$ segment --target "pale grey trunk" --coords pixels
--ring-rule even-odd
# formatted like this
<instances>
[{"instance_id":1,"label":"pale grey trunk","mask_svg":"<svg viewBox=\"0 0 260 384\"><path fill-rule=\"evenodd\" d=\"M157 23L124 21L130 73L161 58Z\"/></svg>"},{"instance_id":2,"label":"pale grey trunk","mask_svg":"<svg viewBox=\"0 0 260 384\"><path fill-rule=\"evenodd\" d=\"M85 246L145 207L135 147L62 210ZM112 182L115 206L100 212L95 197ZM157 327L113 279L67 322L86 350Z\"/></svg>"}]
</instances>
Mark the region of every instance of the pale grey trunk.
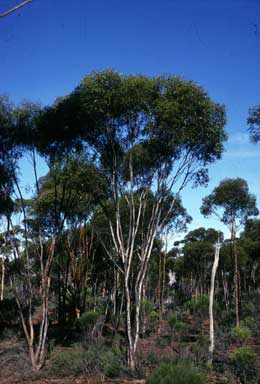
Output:
<instances>
[{"instance_id":1,"label":"pale grey trunk","mask_svg":"<svg viewBox=\"0 0 260 384\"><path fill-rule=\"evenodd\" d=\"M212 269L211 278L211 283L209 299L209 308L210 328L210 335L209 356L209 361L212 362L212 360L214 349L214 317L213 312L214 292L215 278L218 265L219 261L219 257L220 245L218 242L216 245L214 261Z\"/></svg>"},{"instance_id":2,"label":"pale grey trunk","mask_svg":"<svg viewBox=\"0 0 260 384\"><path fill-rule=\"evenodd\" d=\"M238 277L238 255L237 251L236 232L236 225L235 218L233 218L232 221L231 235L233 248L234 268L234 295L235 307L236 323L237 328L239 325L239 296Z\"/></svg>"},{"instance_id":3,"label":"pale grey trunk","mask_svg":"<svg viewBox=\"0 0 260 384\"><path fill-rule=\"evenodd\" d=\"M5 256L3 253L2 258L2 267L1 284L1 290L0 301L3 301L4 297L4 293L5 279Z\"/></svg>"}]
</instances>

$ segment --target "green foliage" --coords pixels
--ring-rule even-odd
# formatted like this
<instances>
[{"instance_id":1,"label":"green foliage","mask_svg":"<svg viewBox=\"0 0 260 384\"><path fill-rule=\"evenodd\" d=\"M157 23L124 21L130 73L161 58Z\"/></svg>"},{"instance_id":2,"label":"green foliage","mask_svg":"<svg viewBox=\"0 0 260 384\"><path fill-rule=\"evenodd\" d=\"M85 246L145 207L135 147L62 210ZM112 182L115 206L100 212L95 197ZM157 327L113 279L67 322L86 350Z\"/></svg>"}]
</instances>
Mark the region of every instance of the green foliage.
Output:
<instances>
[{"instance_id":1,"label":"green foliage","mask_svg":"<svg viewBox=\"0 0 260 384\"><path fill-rule=\"evenodd\" d=\"M50 368L53 373L58 374L66 375L71 374L81 374L85 372L84 361L84 353L80 347L76 347L62 351L54 350L51 355L50 364Z\"/></svg>"},{"instance_id":2,"label":"green foliage","mask_svg":"<svg viewBox=\"0 0 260 384\"><path fill-rule=\"evenodd\" d=\"M174 333L173 335L175 339L177 335L178 339L180 339L184 331L185 332L187 328L187 326L185 323L178 319L177 315L174 313L170 315L170 316L168 319L168 323Z\"/></svg>"},{"instance_id":3,"label":"green foliage","mask_svg":"<svg viewBox=\"0 0 260 384\"><path fill-rule=\"evenodd\" d=\"M233 328L232 327L231 333L232 337L236 340L237 340L243 343L251 337L252 333L250 329L246 326L241 325Z\"/></svg>"},{"instance_id":4,"label":"green foliage","mask_svg":"<svg viewBox=\"0 0 260 384\"><path fill-rule=\"evenodd\" d=\"M173 330L175 326L178 321L177 315L174 313L173 313L169 316L168 321L169 325Z\"/></svg>"},{"instance_id":5,"label":"green foliage","mask_svg":"<svg viewBox=\"0 0 260 384\"><path fill-rule=\"evenodd\" d=\"M196 362L206 361L208 357L209 342L209 338L208 335L205 335L201 334L200 336L199 334L198 340L192 346L192 352L194 353Z\"/></svg>"},{"instance_id":6,"label":"green foliage","mask_svg":"<svg viewBox=\"0 0 260 384\"><path fill-rule=\"evenodd\" d=\"M124 360L119 350L109 349L102 345L92 345L85 349L78 345L76 345L71 348L63 351L55 350L51 353L50 364L50 368L52 372L58 374L62 373L63 375L72 374L78 375L83 374L103 373L106 377L115 377L120 375L125 369Z\"/></svg>"},{"instance_id":7,"label":"green foliage","mask_svg":"<svg viewBox=\"0 0 260 384\"><path fill-rule=\"evenodd\" d=\"M150 314L153 310L154 306L153 302L148 300L142 300L141 305L141 310L144 314L146 316Z\"/></svg>"},{"instance_id":8,"label":"green foliage","mask_svg":"<svg viewBox=\"0 0 260 384\"><path fill-rule=\"evenodd\" d=\"M102 370L107 377L114 377L119 376L123 369L123 366L122 357L119 351L117 350L109 350L100 355L100 366Z\"/></svg>"},{"instance_id":9,"label":"green foliage","mask_svg":"<svg viewBox=\"0 0 260 384\"><path fill-rule=\"evenodd\" d=\"M86 144L99 153L101 167L107 170L113 167L111 153L112 149L117 160L119 174L123 178L129 178L129 172L126 171L129 158L132 157L135 182L143 184L149 180L155 169L165 164L165 172L170 173L172 169L172 162L181 159L183 155L190 154L189 161L193 166L196 161L199 166L195 168L190 175L194 182L201 184L207 181L207 165L220 157L223 150L223 142L226 138L223 128L225 123L225 111L223 106L212 102L206 92L194 83L175 76L151 78L143 76L126 76L114 71L109 70L101 72L96 72L84 78L74 92L65 97L61 98L42 114L38 129L39 134L38 149L49 156L74 148L81 148Z\"/></svg>"},{"instance_id":10,"label":"green foliage","mask_svg":"<svg viewBox=\"0 0 260 384\"><path fill-rule=\"evenodd\" d=\"M258 105L254 107L249 109L249 115L247 121L247 122L249 126L250 137L253 142L259 142L260 140L260 105Z\"/></svg>"},{"instance_id":11,"label":"green foliage","mask_svg":"<svg viewBox=\"0 0 260 384\"><path fill-rule=\"evenodd\" d=\"M17 307L17 305L15 299L10 297L11 298L6 298L2 301L0 301L0 322L2 322L11 323L12 321L16 322L19 318L19 313Z\"/></svg>"},{"instance_id":12,"label":"green foliage","mask_svg":"<svg viewBox=\"0 0 260 384\"><path fill-rule=\"evenodd\" d=\"M84 312L78 320L81 328L84 329L88 328L89 327L93 327L95 324L98 318L99 314L97 312L91 311L87 311L89 312Z\"/></svg>"},{"instance_id":13,"label":"green foliage","mask_svg":"<svg viewBox=\"0 0 260 384\"><path fill-rule=\"evenodd\" d=\"M255 379L257 375L256 362L256 355L254 351L250 348L248 347L241 347L232 353L230 357L235 372L238 376L243 384L254 382L254 377Z\"/></svg>"},{"instance_id":14,"label":"green foliage","mask_svg":"<svg viewBox=\"0 0 260 384\"><path fill-rule=\"evenodd\" d=\"M146 357L146 362L150 365L155 365L159 362L159 358L158 354L157 354L154 352L149 352Z\"/></svg>"},{"instance_id":15,"label":"green foliage","mask_svg":"<svg viewBox=\"0 0 260 384\"><path fill-rule=\"evenodd\" d=\"M80 317L80 318L76 320L77 324L82 332L83 332L84 338L87 339L91 340L92 338L92 331L97 321L99 316L98 312L90 311L86 312L84 312Z\"/></svg>"},{"instance_id":16,"label":"green foliage","mask_svg":"<svg viewBox=\"0 0 260 384\"><path fill-rule=\"evenodd\" d=\"M249 328L252 332L256 330L257 326L257 322L256 321L253 317L248 316L246 317L242 320L241 321L240 323L241 327L245 327Z\"/></svg>"},{"instance_id":17,"label":"green foliage","mask_svg":"<svg viewBox=\"0 0 260 384\"><path fill-rule=\"evenodd\" d=\"M192 299L185 303L185 305L188 311L192 314L196 313L197 314L201 314L199 315L203 316L208 313L209 307L209 297L206 295L200 295L202 296L194 297Z\"/></svg>"},{"instance_id":18,"label":"green foliage","mask_svg":"<svg viewBox=\"0 0 260 384\"><path fill-rule=\"evenodd\" d=\"M108 377L115 377L120 375L125 369L123 356L118 349L109 349L102 345L96 345L98 346L91 345L88 349L84 351L84 362L85 372L92 374L95 372L100 372L104 373Z\"/></svg>"},{"instance_id":19,"label":"green foliage","mask_svg":"<svg viewBox=\"0 0 260 384\"><path fill-rule=\"evenodd\" d=\"M254 304L254 303L249 301L249 302L244 303L242 309L244 314L251 315L251 316L256 314L257 310L256 312L256 308Z\"/></svg>"},{"instance_id":20,"label":"green foliage","mask_svg":"<svg viewBox=\"0 0 260 384\"><path fill-rule=\"evenodd\" d=\"M230 224L234 217L240 220L240 222L245 223L245 222L249 216L256 216L259 212L256 206L256 197L249 192L247 181L241 178L232 179L228 178L220 182L220 184L215 188L211 194L203 199L203 203L201 207L201 213L206 217L210 215L215 212L217 208L223 208L223 212L221 220L226 224Z\"/></svg>"},{"instance_id":21,"label":"green foliage","mask_svg":"<svg viewBox=\"0 0 260 384\"><path fill-rule=\"evenodd\" d=\"M148 318L150 327L151 327L153 331L155 331L158 325L159 319L159 313L153 310L153 311L150 312Z\"/></svg>"},{"instance_id":22,"label":"green foliage","mask_svg":"<svg viewBox=\"0 0 260 384\"><path fill-rule=\"evenodd\" d=\"M181 363L177 364L172 362L166 363L161 364L147 380L147 384L206 384L207 382L206 377L203 373L193 366L191 365Z\"/></svg>"},{"instance_id":23,"label":"green foliage","mask_svg":"<svg viewBox=\"0 0 260 384\"><path fill-rule=\"evenodd\" d=\"M154 321L156 319L150 318L150 315L152 314L154 306L154 304L152 301L146 300L142 300L141 305L141 315L142 331L143 337L145 337L148 330L148 334L149 333L149 329L148 329L147 329L147 325L154 329L155 326ZM152 318L153 316L153 315L151 316Z\"/></svg>"}]
</instances>

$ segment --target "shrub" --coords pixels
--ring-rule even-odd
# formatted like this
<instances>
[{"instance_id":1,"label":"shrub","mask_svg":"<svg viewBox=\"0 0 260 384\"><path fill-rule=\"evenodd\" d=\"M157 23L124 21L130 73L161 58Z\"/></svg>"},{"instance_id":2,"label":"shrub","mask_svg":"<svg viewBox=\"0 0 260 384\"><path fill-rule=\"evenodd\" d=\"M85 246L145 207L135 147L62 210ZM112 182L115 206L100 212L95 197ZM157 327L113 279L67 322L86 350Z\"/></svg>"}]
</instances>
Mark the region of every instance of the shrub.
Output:
<instances>
[{"instance_id":1,"label":"shrub","mask_svg":"<svg viewBox=\"0 0 260 384\"><path fill-rule=\"evenodd\" d=\"M83 313L79 319L77 319L77 322L81 331L83 332L85 341L87 338L88 340L92 339L92 332L95 325L99 316L100 315L96 312L92 311L88 311L88 312Z\"/></svg>"},{"instance_id":2,"label":"shrub","mask_svg":"<svg viewBox=\"0 0 260 384\"><path fill-rule=\"evenodd\" d=\"M256 307L253 302L250 301L245 303L242 306L242 311L244 315L250 316L254 316L256 312L257 312Z\"/></svg>"},{"instance_id":3,"label":"shrub","mask_svg":"<svg viewBox=\"0 0 260 384\"><path fill-rule=\"evenodd\" d=\"M141 305L141 310L146 316L150 314L153 310L154 306L153 302L152 302L148 300L142 300Z\"/></svg>"},{"instance_id":4,"label":"shrub","mask_svg":"<svg viewBox=\"0 0 260 384\"><path fill-rule=\"evenodd\" d=\"M194 297L186 303L186 307L188 311L192 314L196 313L197 314L201 314L199 315L203 316L208 313L209 303L209 297L206 295L201 295L203 296Z\"/></svg>"},{"instance_id":5,"label":"shrub","mask_svg":"<svg viewBox=\"0 0 260 384\"><path fill-rule=\"evenodd\" d=\"M231 332L232 338L239 341L243 343L249 338L251 337L252 333L250 329L248 327L244 326L240 326L232 328Z\"/></svg>"},{"instance_id":6,"label":"shrub","mask_svg":"<svg viewBox=\"0 0 260 384\"><path fill-rule=\"evenodd\" d=\"M147 321L151 312L153 312L154 305L153 302L152 302L148 300L143 300L141 303L141 320L142 336L145 337L147 329L146 331L146 329Z\"/></svg>"},{"instance_id":7,"label":"shrub","mask_svg":"<svg viewBox=\"0 0 260 384\"><path fill-rule=\"evenodd\" d=\"M178 364L171 362L161 364L147 380L147 384L205 384L207 381L205 375L195 367L191 365L180 363Z\"/></svg>"},{"instance_id":8,"label":"shrub","mask_svg":"<svg viewBox=\"0 0 260 384\"><path fill-rule=\"evenodd\" d=\"M56 374L62 373L64 375L75 374L93 374L102 373L108 377L115 377L120 375L124 370L124 360L119 350L111 349L106 348L104 345L91 345L87 350L78 345L73 346L75 347L62 351L54 350L51 355L50 362L51 371Z\"/></svg>"},{"instance_id":9,"label":"shrub","mask_svg":"<svg viewBox=\"0 0 260 384\"><path fill-rule=\"evenodd\" d=\"M89 312L84 312L79 319L79 320L80 325L83 329L88 327L92 327L94 326L96 322L98 317L98 313L93 311L87 311Z\"/></svg>"},{"instance_id":10,"label":"shrub","mask_svg":"<svg viewBox=\"0 0 260 384\"><path fill-rule=\"evenodd\" d=\"M75 347L62 351L57 350L52 353L50 361L51 371L56 374L61 374L65 375L72 374L80 374L85 372L85 369L82 349L79 347Z\"/></svg>"},{"instance_id":11,"label":"shrub","mask_svg":"<svg viewBox=\"0 0 260 384\"><path fill-rule=\"evenodd\" d=\"M186 330L187 326L185 323L179 320L178 319L176 315L177 314L173 314L169 317L168 322L168 323L172 331L176 331L174 332L179 335L181 337L184 331Z\"/></svg>"},{"instance_id":12,"label":"shrub","mask_svg":"<svg viewBox=\"0 0 260 384\"><path fill-rule=\"evenodd\" d=\"M250 348L248 347L243 347L239 348L231 354L231 362L233 366L234 370L236 374L240 379L243 384L245 384L251 382L255 378L257 374L256 363L256 355L254 351Z\"/></svg>"},{"instance_id":13,"label":"shrub","mask_svg":"<svg viewBox=\"0 0 260 384\"><path fill-rule=\"evenodd\" d=\"M102 355L103 351L103 348L95 345L91 345L88 349L84 350L83 359L84 370L87 374L91 374L98 373L100 369L100 359Z\"/></svg>"},{"instance_id":14,"label":"shrub","mask_svg":"<svg viewBox=\"0 0 260 384\"><path fill-rule=\"evenodd\" d=\"M247 327L252 331L256 331L257 329L257 323L255 319L249 316L246 317L246 318L242 320L240 324L241 324L242 327Z\"/></svg>"},{"instance_id":15,"label":"shrub","mask_svg":"<svg viewBox=\"0 0 260 384\"><path fill-rule=\"evenodd\" d=\"M197 342L194 343L192 347L192 352L193 352L195 356L194 356L196 361L203 361L207 360L208 356L209 340L209 339L208 335L204 335L202 334L200 335L199 336Z\"/></svg>"},{"instance_id":16,"label":"shrub","mask_svg":"<svg viewBox=\"0 0 260 384\"><path fill-rule=\"evenodd\" d=\"M174 329L176 324L178 321L177 315L174 313L173 313L169 316L168 321L168 323L171 329Z\"/></svg>"},{"instance_id":17,"label":"shrub","mask_svg":"<svg viewBox=\"0 0 260 384\"><path fill-rule=\"evenodd\" d=\"M146 362L150 365L154 365L158 363L159 361L159 357L156 353L152 352L149 352L146 357Z\"/></svg>"},{"instance_id":18,"label":"shrub","mask_svg":"<svg viewBox=\"0 0 260 384\"><path fill-rule=\"evenodd\" d=\"M123 372L124 368L124 360L120 350L116 349L109 349L102 345L93 345L87 349L84 353L84 365L86 373L93 373L102 372L105 376L110 377L114 377L118 376Z\"/></svg>"},{"instance_id":19,"label":"shrub","mask_svg":"<svg viewBox=\"0 0 260 384\"><path fill-rule=\"evenodd\" d=\"M0 322L5 322L9 324L11 324L12 322L16 323L15 322L19 321L19 313L18 311L16 302L14 298L6 298L2 301L0 301Z\"/></svg>"},{"instance_id":20,"label":"shrub","mask_svg":"<svg viewBox=\"0 0 260 384\"><path fill-rule=\"evenodd\" d=\"M153 310L152 313L151 311L148 317L150 326L151 327L153 331L155 331L158 325L159 317L159 313Z\"/></svg>"},{"instance_id":21,"label":"shrub","mask_svg":"<svg viewBox=\"0 0 260 384\"><path fill-rule=\"evenodd\" d=\"M100 357L100 367L104 374L108 377L114 377L119 376L123 369L123 365L122 356L121 356L119 351L108 350L103 353Z\"/></svg>"}]
</instances>

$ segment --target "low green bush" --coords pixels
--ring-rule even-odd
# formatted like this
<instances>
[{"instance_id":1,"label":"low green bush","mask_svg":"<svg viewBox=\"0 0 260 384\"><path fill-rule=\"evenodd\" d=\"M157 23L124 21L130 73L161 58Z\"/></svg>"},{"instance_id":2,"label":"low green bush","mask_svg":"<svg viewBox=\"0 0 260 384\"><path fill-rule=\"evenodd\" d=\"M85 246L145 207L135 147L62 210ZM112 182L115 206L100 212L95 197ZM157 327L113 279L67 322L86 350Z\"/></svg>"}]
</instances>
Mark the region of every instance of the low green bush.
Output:
<instances>
[{"instance_id":1,"label":"low green bush","mask_svg":"<svg viewBox=\"0 0 260 384\"><path fill-rule=\"evenodd\" d=\"M84 351L84 358L83 356L85 371L87 374L101 372L106 376L109 377L115 377L120 375L124 370L124 360L122 354L119 349L114 348L110 349L101 344L99 345L93 345Z\"/></svg>"},{"instance_id":2,"label":"low green bush","mask_svg":"<svg viewBox=\"0 0 260 384\"><path fill-rule=\"evenodd\" d=\"M247 327L253 332L255 332L257 329L257 321L252 317L248 316L244 318L240 323L241 326L243 327Z\"/></svg>"},{"instance_id":3,"label":"low green bush","mask_svg":"<svg viewBox=\"0 0 260 384\"><path fill-rule=\"evenodd\" d=\"M209 302L209 297L206 295L200 295L202 296L194 297L185 304L186 309L192 314L199 314L202 316L208 314Z\"/></svg>"},{"instance_id":4,"label":"low green bush","mask_svg":"<svg viewBox=\"0 0 260 384\"><path fill-rule=\"evenodd\" d=\"M172 330L175 330L177 332L181 332L185 331L187 327L185 323L177 319L176 315L172 315L168 320L168 322Z\"/></svg>"},{"instance_id":5,"label":"low green bush","mask_svg":"<svg viewBox=\"0 0 260 384\"><path fill-rule=\"evenodd\" d=\"M78 320L81 328L84 329L89 327L93 327L95 324L98 318L98 313L93 311L87 311L89 312L84 312Z\"/></svg>"},{"instance_id":6,"label":"low green bush","mask_svg":"<svg viewBox=\"0 0 260 384\"><path fill-rule=\"evenodd\" d=\"M153 310L153 311L150 312L149 317L148 315L149 327L153 330L151 331L156 331L157 327L158 327L159 317L159 313Z\"/></svg>"},{"instance_id":7,"label":"low green bush","mask_svg":"<svg viewBox=\"0 0 260 384\"><path fill-rule=\"evenodd\" d=\"M95 325L97 321L99 316L98 312L90 311L86 312L84 312L79 319L76 320L79 328L83 334L85 340L91 340L92 338L92 332Z\"/></svg>"},{"instance_id":8,"label":"low green bush","mask_svg":"<svg viewBox=\"0 0 260 384\"><path fill-rule=\"evenodd\" d=\"M100 357L100 368L107 377L116 377L120 375L124 368L123 364L123 360L121 355L119 351L109 350L108 351L104 351L104 352Z\"/></svg>"},{"instance_id":9,"label":"low green bush","mask_svg":"<svg viewBox=\"0 0 260 384\"><path fill-rule=\"evenodd\" d=\"M176 339L176 335L178 340L180 340L183 334L187 329L187 325L182 321L178 319L177 315L174 312L168 319L168 323L171 329L174 334L174 338Z\"/></svg>"},{"instance_id":10,"label":"low green bush","mask_svg":"<svg viewBox=\"0 0 260 384\"><path fill-rule=\"evenodd\" d=\"M241 347L234 351L230 356L232 365L235 373L239 378L242 384L254 383L257 376L256 358L256 354L251 348L247 347Z\"/></svg>"},{"instance_id":11,"label":"low green bush","mask_svg":"<svg viewBox=\"0 0 260 384\"><path fill-rule=\"evenodd\" d=\"M256 314L257 310L255 304L251 301L246 301L246 302L242 304L242 309L243 315L250 316L254 316Z\"/></svg>"},{"instance_id":12,"label":"low green bush","mask_svg":"<svg viewBox=\"0 0 260 384\"><path fill-rule=\"evenodd\" d=\"M153 302L148 300L142 300L141 305L141 312L145 314L143 315L147 315L146 316L150 314L153 310L154 306Z\"/></svg>"},{"instance_id":13,"label":"low green bush","mask_svg":"<svg viewBox=\"0 0 260 384\"><path fill-rule=\"evenodd\" d=\"M231 332L232 338L242 343L244 343L251 337L252 333L250 329L247 327L242 325L237 327L232 328Z\"/></svg>"},{"instance_id":14,"label":"low green bush","mask_svg":"<svg viewBox=\"0 0 260 384\"><path fill-rule=\"evenodd\" d=\"M198 369L191 365L186 364L182 363L176 363L170 362L168 363L164 363L159 366L147 380L147 384L203 384L207 383L206 376Z\"/></svg>"},{"instance_id":15,"label":"low green bush","mask_svg":"<svg viewBox=\"0 0 260 384\"><path fill-rule=\"evenodd\" d=\"M52 372L56 374L68 375L71 374L77 375L82 374L89 374L102 373L108 377L116 377L123 373L125 369L123 356L119 350L109 349L103 345L91 345L86 349L79 345L75 345L74 347L62 351L58 350L54 350L51 354L49 364Z\"/></svg>"},{"instance_id":16,"label":"low green bush","mask_svg":"<svg viewBox=\"0 0 260 384\"><path fill-rule=\"evenodd\" d=\"M200 334L196 342L192 345L192 351L194 355L195 361L198 362L204 361L205 362L208 358L209 340L209 339L208 335L206 335Z\"/></svg>"},{"instance_id":17,"label":"low green bush","mask_svg":"<svg viewBox=\"0 0 260 384\"><path fill-rule=\"evenodd\" d=\"M77 346L69 349L60 351L61 350L54 350L51 355L50 364L51 372L55 374L61 374L65 376L72 374L81 374L85 372L84 359L84 354L81 348Z\"/></svg>"}]
</instances>

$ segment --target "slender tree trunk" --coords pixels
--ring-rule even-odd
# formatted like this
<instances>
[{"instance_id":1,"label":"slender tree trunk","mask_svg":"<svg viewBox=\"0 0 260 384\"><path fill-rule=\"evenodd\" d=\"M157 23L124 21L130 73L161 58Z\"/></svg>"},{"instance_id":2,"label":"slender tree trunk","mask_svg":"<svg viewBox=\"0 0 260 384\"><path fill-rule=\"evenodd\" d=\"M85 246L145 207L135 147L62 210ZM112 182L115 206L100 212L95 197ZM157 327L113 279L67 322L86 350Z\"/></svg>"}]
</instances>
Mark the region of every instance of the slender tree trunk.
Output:
<instances>
[{"instance_id":1,"label":"slender tree trunk","mask_svg":"<svg viewBox=\"0 0 260 384\"><path fill-rule=\"evenodd\" d=\"M1 290L0 301L3 301L4 297L4 293L5 279L5 256L3 253L2 258L2 267L1 284Z\"/></svg>"},{"instance_id":2,"label":"slender tree trunk","mask_svg":"<svg viewBox=\"0 0 260 384\"><path fill-rule=\"evenodd\" d=\"M166 237L166 241L165 252L163 254L162 272L162 284L161 301L161 318L162 318L164 311L164 302L165 286L166 270L165 272L166 262L166 255L168 251L168 243L167 234Z\"/></svg>"},{"instance_id":3,"label":"slender tree trunk","mask_svg":"<svg viewBox=\"0 0 260 384\"><path fill-rule=\"evenodd\" d=\"M229 302L228 295L229 297L228 290L228 286L226 276L226 272L223 270L221 270L222 279L224 295L225 303L227 311L229 308Z\"/></svg>"},{"instance_id":4,"label":"slender tree trunk","mask_svg":"<svg viewBox=\"0 0 260 384\"><path fill-rule=\"evenodd\" d=\"M214 321L213 310L214 292L215 278L218 265L219 261L219 257L220 245L218 242L216 245L214 261L212 269L211 278L211 285L209 299L209 308L210 328L210 336L209 357L209 361L212 362L213 355L214 349Z\"/></svg>"},{"instance_id":5,"label":"slender tree trunk","mask_svg":"<svg viewBox=\"0 0 260 384\"><path fill-rule=\"evenodd\" d=\"M125 287L126 307L126 326L127 330L128 346L128 364L131 369L135 369L135 357L133 341L132 330L131 311L131 299L128 284L128 282L125 278Z\"/></svg>"},{"instance_id":6,"label":"slender tree trunk","mask_svg":"<svg viewBox=\"0 0 260 384\"><path fill-rule=\"evenodd\" d=\"M161 318L161 288L162 282L161 284L162 278L162 252L160 252L159 257L159 267L158 265L159 271L157 290L157 299L159 311L160 316Z\"/></svg>"},{"instance_id":7,"label":"slender tree trunk","mask_svg":"<svg viewBox=\"0 0 260 384\"><path fill-rule=\"evenodd\" d=\"M236 228L235 217L232 221L232 242L233 248L234 268L234 295L235 307L236 323L237 328L239 325L239 300L238 281L238 254L237 249L236 232Z\"/></svg>"}]
</instances>

